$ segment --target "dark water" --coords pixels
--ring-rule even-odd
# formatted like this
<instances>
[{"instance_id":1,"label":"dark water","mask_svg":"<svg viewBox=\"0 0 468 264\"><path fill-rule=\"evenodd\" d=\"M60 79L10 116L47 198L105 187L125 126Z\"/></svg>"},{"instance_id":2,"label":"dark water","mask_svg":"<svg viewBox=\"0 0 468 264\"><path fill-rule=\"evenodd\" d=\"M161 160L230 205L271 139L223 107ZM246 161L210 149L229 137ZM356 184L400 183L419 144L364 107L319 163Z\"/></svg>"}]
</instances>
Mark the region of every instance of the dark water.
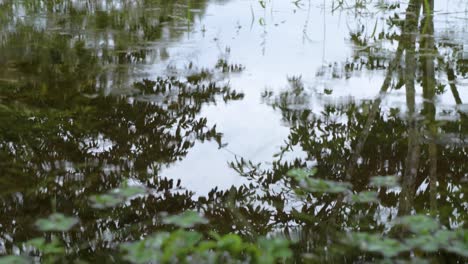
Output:
<instances>
[{"instance_id":1,"label":"dark water","mask_svg":"<svg viewBox=\"0 0 468 264\"><path fill-rule=\"evenodd\" d=\"M145 0L137 1L26 1L0 0L0 254L41 256L23 243L38 236L51 240L50 234L38 231L35 221L57 211L80 220L70 231L56 233L68 253L61 261L122 262L118 243L142 239L152 233L173 230L161 221L161 213L176 214L193 209L204 215L211 223L200 228L200 232L235 233L250 241L260 236L279 236L291 241L294 254L287 262L340 263L376 262L381 256L343 243L342 238L351 231L391 234L393 220L406 215L429 215L438 221L444 230L461 230L465 240L458 251L443 249L428 253L416 250L400 256L407 259L426 258L435 263L463 263L467 256L468 104L468 5L463 0L435 1L434 7L415 0L399 4L395 1L371 1L364 6L355 6L353 1L300 1L295 4L288 1L182 1ZM314 178L351 183L349 193L312 192L301 196L288 173L293 168L317 169ZM95 197L124 185L144 187L146 192L110 208L95 203ZM369 183L372 177L394 175L399 183L392 188L374 188ZM372 203L352 203L349 195L374 190L378 198Z\"/></svg>"}]
</instances>

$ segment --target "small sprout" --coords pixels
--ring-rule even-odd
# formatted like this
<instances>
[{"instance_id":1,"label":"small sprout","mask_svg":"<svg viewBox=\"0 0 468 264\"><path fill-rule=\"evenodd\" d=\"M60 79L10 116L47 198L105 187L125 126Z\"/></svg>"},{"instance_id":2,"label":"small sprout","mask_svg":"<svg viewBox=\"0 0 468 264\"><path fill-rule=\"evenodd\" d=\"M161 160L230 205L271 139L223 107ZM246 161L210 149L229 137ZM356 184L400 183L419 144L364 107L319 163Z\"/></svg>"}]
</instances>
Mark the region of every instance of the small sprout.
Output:
<instances>
[{"instance_id":1,"label":"small sprout","mask_svg":"<svg viewBox=\"0 0 468 264\"><path fill-rule=\"evenodd\" d=\"M379 201L378 197L378 193L369 191L364 191L366 192L361 192L357 194L353 194L351 197L352 202L357 203L378 203Z\"/></svg>"},{"instance_id":2,"label":"small sprout","mask_svg":"<svg viewBox=\"0 0 468 264\"><path fill-rule=\"evenodd\" d=\"M395 176L374 176L376 177L372 177L370 181L370 185L376 187L386 187L388 188L397 187L399 186L398 182L398 178Z\"/></svg>"},{"instance_id":3,"label":"small sprout","mask_svg":"<svg viewBox=\"0 0 468 264\"><path fill-rule=\"evenodd\" d=\"M37 220L35 224L37 228L41 231L47 232L48 231L54 231L65 232L69 230L75 225L79 222L79 219L75 217L68 217L62 214L58 213L54 213L47 218L45 219L41 219Z\"/></svg>"},{"instance_id":4,"label":"small sprout","mask_svg":"<svg viewBox=\"0 0 468 264\"><path fill-rule=\"evenodd\" d=\"M209 221L205 218L199 215L197 212L193 211L186 211L181 214L167 217L162 221L166 224L172 224L182 228L191 228L198 224L207 224Z\"/></svg>"}]
</instances>

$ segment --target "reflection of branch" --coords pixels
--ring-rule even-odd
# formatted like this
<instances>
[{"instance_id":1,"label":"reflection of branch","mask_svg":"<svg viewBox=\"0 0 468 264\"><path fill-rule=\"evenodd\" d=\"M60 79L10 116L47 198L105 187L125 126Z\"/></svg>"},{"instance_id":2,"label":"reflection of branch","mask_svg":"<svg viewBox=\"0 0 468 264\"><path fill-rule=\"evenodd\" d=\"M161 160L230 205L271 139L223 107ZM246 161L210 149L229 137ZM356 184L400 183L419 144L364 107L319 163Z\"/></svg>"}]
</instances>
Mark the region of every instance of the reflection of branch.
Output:
<instances>
[{"instance_id":1,"label":"reflection of branch","mask_svg":"<svg viewBox=\"0 0 468 264\"><path fill-rule=\"evenodd\" d=\"M349 166L346 173L346 179L350 180L355 169L356 163L360 156L360 155L370 133L371 128L373 124L379 109L382 99L386 94L390 86L393 73L397 68L401 59L403 52L403 46L401 42L400 42L396 52L396 56L391 62L387 71L385 79L382 85L378 96L373 103L360 137L356 145L355 150L351 158Z\"/></svg>"},{"instance_id":2,"label":"reflection of branch","mask_svg":"<svg viewBox=\"0 0 468 264\"><path fill-rule=\"evenodd\" d=\"M447 71L447 75L451 91L455 100L457 105L463 104L461 99L455 82L456 80L455 74L453 68L447 63L446 67Z\"/></svg>"},{"instance_id":3,"label":"reflection of branch","mask_svg":"<svg viewBox=\"0 0 468 264\"><path fill-rule=\"evenodd\" d=\"M406 51L405 58L405 75L406 101L408 109L409 126L408 131L408 148L403 179L400 199L398 211L398 215L405 215L409 213L413 204L416 178L419 166L420 156L420 149L419 138L420 136L417 125L417 121L415 115L415 89L416 67L417 67L415 54L416 50L416 35L418 31L418 24L421 5L421 0L414 0L409 5L407 12L407 17L405 23L405 33L401 42L405 44Z\"/></svg>"},{"instance_id":4,"label":"reflection of branch","mask_svg":"<svg viewBox=\"0 0 468 264\"><path fill-rule=\"evenodd\" d=\"M355 148L354 152L349 163L349 166L346 172L346 180L350 180L353 174L358 160L369 135L380 106L382 99L386 94L390 86L393 74L397 68L401 59L404 50L409 48L411 45L415 47L415 34L418 24L419 13L421 4L420 0L412 0L408 5L406 12L406 18L401 37L396 53L395 57L391 62L387 71L385 79L382 85L378 96L375 100L369 113L368 117ZM405 84L411 85L407 79ZM414 91L414 83L412 85ZM414 82L414 78L412 78L413 82ZM410 91L410 97L412 96ZM415 70L414 68L413 75ZM414 63L413 59L412 63Z\"/></svg>"}]
</instances>

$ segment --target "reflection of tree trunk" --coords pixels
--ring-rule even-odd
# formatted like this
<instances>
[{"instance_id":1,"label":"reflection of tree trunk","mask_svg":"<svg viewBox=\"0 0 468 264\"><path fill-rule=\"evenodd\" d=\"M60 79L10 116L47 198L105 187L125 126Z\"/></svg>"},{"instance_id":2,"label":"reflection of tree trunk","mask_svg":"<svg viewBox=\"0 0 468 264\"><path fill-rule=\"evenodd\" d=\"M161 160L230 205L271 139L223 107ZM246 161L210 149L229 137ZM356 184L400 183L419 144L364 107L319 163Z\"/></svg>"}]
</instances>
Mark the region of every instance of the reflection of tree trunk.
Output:
<instances>
[{"instance_id":1,"label":"reflection of tree trunk","mask_svg":"<svg viewBox=\"0 0 468 264\"><path fill-rule=\"evenodd\" d=\"M447 69L447 75L451 91L455 100L457 105L460 104L462 104L462 100L461 99L455 82L456 82L455 74L453 69L448 63L446 67Z\"/></svg>"},{"instance_id":2,"label":"reflection of tree trunk","mask_svg":"<svg viewBox=\"0 0 468 264\"><path fill-rule=\"evenodd\" d=\"M415 184L419 163L420 148L419 141L420 136L418 131L415 108L415 81L417 64L416 63L416 38L418 31L418 24L421 5L421 0L414 0L409 3L404 27L405 29L402 38L402 43L404 44L406 52L405 57L405 76L406 98L408 110L408 150L406 160L405 169L403 177L399 211L400 215L409 213L414 199Z\"/></svg>"},{"instance_id":3,"label":"reflection of tree trunk","mask_svg":"<svg viewBox=\"0 0 468 264\"><path fill-rule=\"evenodd\" d=\"M425 13L425 17L422 24L425 31L421 36L422 71L423 75L422 83L423 87L424 105L424 112L429 138L428 148L429 156L429 173L430 195L430 203L431 211L435 211L437 207L436 201L437 185L437 146L435 142L437 135L437 125L435 119L436 109L434 100L436 87L435 72L435 64L434 62L437 51L435 45L433 16L434 4L434 0L428 0L423 3Z\"/></svg>"},{"instance_id":4,"label":"reflection of tree trunk","mask_svg":"<svg viewBox=\"0 0 468 264\"><path fill-rule=\"evenodd\" d=\"M379 111L380 106L382 99L385 95L390 87L392 76L394 72L397 68L402 56L403 50L401 44L400 44L397 50L395 58L391 62L387 71L386 77L382 86L380 90L379 95L374 101L371 107L365 124L363 130L362 130L349 164L348 168L346 172L346 180L350 180L354 172L356 166L357 161L361 154L363 148L366 142L375 119Z\"/></svg>"},{"instance_id":5,"label":"reflection of tree trunk","mask_svg":"<svg viewBox=\"0 0 468 264\"><path fill-rule=\"evenodd\" d=\"M373 124L378 113L382 99L390 88L392 77L400 62L404 50L408 48L409 37L413 39L413 48L415 45L415 41L420 9L421 4L421 0L411 0L406 11L407 14L405 24L402 30L403 32L394 58L389 65L386 75L378 96L373 103L362 131L352 154L346 173L346 180L350 180L355 170L357 161L361 154L363 148L366 142ZM414 55L414 47L413 49L413 57ZM413 80L414 82L414 75Z\"/></svg>"}]
</instances>

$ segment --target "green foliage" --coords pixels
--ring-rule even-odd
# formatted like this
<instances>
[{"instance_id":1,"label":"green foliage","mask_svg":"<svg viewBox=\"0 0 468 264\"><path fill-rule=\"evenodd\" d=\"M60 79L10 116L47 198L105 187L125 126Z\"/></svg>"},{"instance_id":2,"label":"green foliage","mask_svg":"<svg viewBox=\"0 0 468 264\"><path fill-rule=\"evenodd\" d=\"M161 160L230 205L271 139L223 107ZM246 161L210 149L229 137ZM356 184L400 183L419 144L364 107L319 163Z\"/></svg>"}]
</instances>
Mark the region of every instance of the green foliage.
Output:
<instances>
[{"instance_id":1,"label":"green foliage","mask_svg":"<svg viewBox=\"0 0 468 264\"><path fill-rule=\"evenodd\" d=\"M138 186L129 186L123 185L122 187L110 190L108 193L98 195L94 195L90 197L90 199L94 208L101 209L114 207L136 196L145 194L147 192L145 188Z\"/></svg>"},{"instance_id":2,"label":"green foliage","mask_svg":"<svg viewBox=\"0 0 468 264\"><path fill-rule=\"evenodd\" d=\"M44 238L40 237L42 238L35 238L30 240L25 243L28 246L30 246L41 252L42 254L47 255L59 255L65 253L65 249L58 239L54 236L51 241L47 242Z\"/></svg>"},{"instance_id":3,"label":"green foliage","mask_svg":"<svg viewBox=\"0 0 468 264\"><path fill-rule=\"evenodd\" d=\"M309 177L316 174L316 169L311 170L301 169L293 169L288 171L287 175L292 178L300 184L298 185L302 188L298 191L305 191L313 193L343 193L348 191L353 186L349 183L345 182L340 182L313 178Z\"/></svg>"},{"instance_id":4,"label":"green foliage","mask_svg":"<svg viewBox=\"0 0 468 264\"><path fill-rule=\"evenodd\" d=\"M439 229L440 226L438 222L434 219L425 215L412 215L410 216L406 216L398 218L395 222L396 223L404 226L414 233L422 235L431 233Z\"/></svg>"},{"instance_id":5,"label":"green foliage","mask_svg":"<svg viewBox=\"0 0 468 264\"><path fill-rule=\"evenodd\" d=\"M443 230L437 221L425 215L413 215L399 218L395 221L397 227L401 225L405 226L411 233L398 239L394 238L390 238L379 234L374 234L363 232L354 232L349 235L346 241L358 247L362 250L381 254L385 257L390 258L398 256L400 253L413 251L417 249L424 252L431 253L437 252L441 250L445 250L464 257L468 257L468 230L463 229L455 230Z\"/></svg>"},{"instance_id":6,"label":"green foliage","mask_svg":"<svg viewBox=\"0 0 468 264\"><path fill-rule=\"evenodd\" d=\"M297 169L292 169L288 171L287 175L290 177L294 178L297 182L298 181L304 180L310 177L315 175L317 171L317 169L315 168L308 170L310 169L305 169L295 168Z\"/></svg>"},{"instance_id":7,"label":"green foliage","mask_svg":"<svg viewBox=\"0 0 468 264\"><path fill-rule=\"evenodd\" d=\"M15 256L12 255L8 256L4 256L0 257L0 264L29 264L33 262L28 258L24 256Z\"/></svg>"},{"instance_id":8,"label":"green foliage","mask_svg":"<svg viewBox=\"0 0 468 264\"><path fill-rule=\"evenodd\" d=\"M191 228L198 224L207 224L208 220L198 214L197 212L193 211L187 211L177 215L171 216L164 218L163 222L166 224L172 224L182 228Z\"/></svg>"},{"instance_id":9,"label":"green foliage","mask_svg":"<svg viewBox=\"0 0 468 264\"><path fill-rule=\"evenodd\" d=\"M374 176L376 177L372 177L370 181L370 185L376 187L383 187L390 188L399 186L397 176Z\"/></svg>"},{"instance_id":10,"label":"green foliage","mask_svg":"<svg viewBox=\"0 0 468 264\"><path fill-rule=\"evenodd\" d=\"M47 218L42 219L38 219L35 224L38 229L45 232L50 231L54 231L65 232L69 230L75 225L79 222L79 219L75 217L68 217L62 214L58 213L54 213Z\"/></svg>"},{"instance_id":11,"label":"green foliage","mask_svg":"<svg viewBox=\"0 0 468 264\"><path fill-rule=\"evenodd\" d=\"M403 252L407 250L404 244L400 243L398 240L384 237L380 235L362 232L360 233L350 233L350 242L360 247L361 250L378 253L382 254L385 257L394 257Z\"/></svg>"},{"instance_id":12,"label":"green foliage","mask_svg":"<svg viewBox=\"0 0 468 264\"><path fill-rule=\"evenodd\" d=\"M133 263L143 263L156 262L161 259L162 259L163 255L161 248L164 242L170 235L169 233L163 232L148 237L143 240L131 243L127 243L120 245L120 249L124 252L124 259Z\"/></svg>"},{"instance_id":13,"label":"green foliage","mask_svg":"<svg viewBox=\"0 0 468 264\"><path fill-rule=\"evenodd\" d=\"M276 263L277 260L286 259L292 257L292 252L289 247L290 242L287 240L279 238L274 238L270 239L266 238L261 238L257 241L260 253L257 257L257 263L267 264L272 263Z\"/></svg>"},{"instance_id":14,"label":"green foliage","mask_svg":"<svg viewBox=\"0 0 468 264\"><path fill-rule=\"evenodd\" d=\"M289 248L289 243L287 240L276 238L271 239L261 238L254 244L246 242L239 236L235 234L227 234L223 236L212 234L214 239L203 239L203 235L195 231L187 231L182 229L169 233L163 232L152 235L140 241L133 242L122 244L120 248L124 255L124 259L133 263L143 263L154 262L163 263L186 262L192 260L196 260L206 263L221 263L219 262L234 263L240 261L250 260L256 263L273 264L279 260L288 258L292 256L292 252Z\"/></svg>"},{"instance_id":15,"label":"green foliage","mask_svg":"<svg viewBox=\"0 0 468 264\"><path fill-rule=\"evenodd\" d=\"M42 263L56 263L63 262L66 255L66 249L62 242L55 236L52 236L50 240L46 240L45 238L41 237L32 239L24 243L25 246L30 247L38 252L41 257Z\"/></svg>"},{"instance_id":16,"label":"green foliage","mask_svg":"<svg viewBox=\"0 0 468 264\"><path fill-rule=\"evenodd\" d=\"M309 178L301 182L300 185L302 189L308 192L315 193L343 193L349 191L349 190L352 186L350 183L333 181L328 180L316 179Z\"/></svg>"},{"instance_id":17,"label":"green foliage","mask_svg":"<svg viewBox=\"0 0 468 264\"><path fill-rule=\"evenodd\" d=\"M353 194L351 197L351 201L355 203L378 203L379 201L378 197L378 193L369 191L365 191L367 192L361 192L357 194Z\"/></svg>"}]
</instances>

